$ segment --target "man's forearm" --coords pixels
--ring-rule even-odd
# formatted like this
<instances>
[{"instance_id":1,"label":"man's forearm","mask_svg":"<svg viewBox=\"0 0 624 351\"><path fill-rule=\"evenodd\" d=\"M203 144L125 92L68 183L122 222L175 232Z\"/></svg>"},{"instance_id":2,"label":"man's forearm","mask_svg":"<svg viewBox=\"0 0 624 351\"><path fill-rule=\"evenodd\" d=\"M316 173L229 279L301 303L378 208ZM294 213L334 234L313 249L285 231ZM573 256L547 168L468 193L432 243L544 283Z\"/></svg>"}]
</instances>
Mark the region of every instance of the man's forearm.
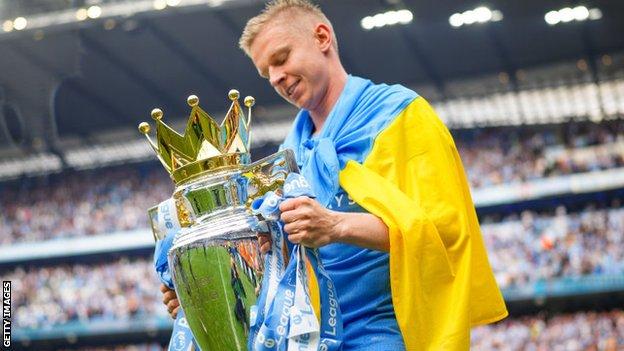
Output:
<instances>
[{"instance_id":1,"label":"man's forearm","mask_svg":"<svg viewBox=\"0 0 624 351\"><path fill-rule=\"evenodd\" d=\"M376 216L369 213L334 212L338 219L339 223L335 241L375 250L389 252L389 233L388 228L384 222Z\"/></svg>"},{"instance_id":2,"label":"man's forearm","mask_svg":"<svg viewBox=\"0 0 624 351\"><path fill-rule=\"evenodd\" d=\"M332 211L320 205L316 200L304 196L288 199L280 204L281 214L280 218L284 223L284 229L292 243L301 244L308 247L321 247L331 243L338 242L375 250L389 252L389 239L388 228L382 220L371 214Z\"/></svg>"}]
</instances>

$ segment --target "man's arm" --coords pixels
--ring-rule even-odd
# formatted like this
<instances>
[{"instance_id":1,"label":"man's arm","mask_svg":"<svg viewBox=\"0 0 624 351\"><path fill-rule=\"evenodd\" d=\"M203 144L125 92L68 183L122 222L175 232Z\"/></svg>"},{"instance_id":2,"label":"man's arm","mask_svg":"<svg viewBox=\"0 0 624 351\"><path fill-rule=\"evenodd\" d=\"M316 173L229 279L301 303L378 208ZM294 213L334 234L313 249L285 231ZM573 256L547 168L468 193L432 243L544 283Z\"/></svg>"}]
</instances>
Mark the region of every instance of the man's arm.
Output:
<instances>
[{"instance_id":1,"label":"man's arm","mask_svg":"<svg viewBox=\"0 0 624 351\"><path fill-rule=\"evenodd\" d=\"M316 200L306 197L301 197L287 200L280 205L281 219L285 224L284 229L288 234L289 240L294 243L299 243L309 247L320 247L332 243L344 243L385 252L389 252L389 239L388 228L382 220L374 215L367 213L355 213L341 212L329 210L320 205Z\"/></svg>"}]
</instances>

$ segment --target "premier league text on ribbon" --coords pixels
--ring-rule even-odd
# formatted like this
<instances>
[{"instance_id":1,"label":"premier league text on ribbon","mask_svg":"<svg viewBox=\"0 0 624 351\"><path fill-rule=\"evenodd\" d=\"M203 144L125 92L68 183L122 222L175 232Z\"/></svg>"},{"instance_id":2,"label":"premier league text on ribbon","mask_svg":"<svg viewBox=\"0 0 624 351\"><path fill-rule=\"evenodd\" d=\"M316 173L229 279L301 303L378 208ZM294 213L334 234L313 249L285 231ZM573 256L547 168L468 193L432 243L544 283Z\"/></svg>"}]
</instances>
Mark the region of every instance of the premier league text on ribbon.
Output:
<instances>
[{"instance_id":1,"label":"premier league text on ribbon","mask_svg":"<svg viewBox=\"0 0 624 351\"><path fill-rule=\"evenodd\" d=\"M3 347L11 347L11 281L3 281L3 310Z\"/></svg>"}]
</instances>

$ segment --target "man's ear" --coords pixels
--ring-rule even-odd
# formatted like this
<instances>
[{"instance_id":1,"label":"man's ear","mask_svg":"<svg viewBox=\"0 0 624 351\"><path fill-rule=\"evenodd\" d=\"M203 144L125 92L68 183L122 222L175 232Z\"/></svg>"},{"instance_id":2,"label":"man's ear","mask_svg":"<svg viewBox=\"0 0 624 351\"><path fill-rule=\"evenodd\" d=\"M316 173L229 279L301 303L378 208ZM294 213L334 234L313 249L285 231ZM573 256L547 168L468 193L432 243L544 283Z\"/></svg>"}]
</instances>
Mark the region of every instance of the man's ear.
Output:
<instances>
[{"instance_id":1,"label":"man's ear","mask_svg":"<svg viewBox=\"0 0 624 351\"><path fill-rule=\"evenodd\" d=\"M332 30L327 24L323 23L318 23L315 28L314 32L315 36L315 41L319 47L321 51L325 53L332 47L333 42Z\"/></svg>"}]
</instances>

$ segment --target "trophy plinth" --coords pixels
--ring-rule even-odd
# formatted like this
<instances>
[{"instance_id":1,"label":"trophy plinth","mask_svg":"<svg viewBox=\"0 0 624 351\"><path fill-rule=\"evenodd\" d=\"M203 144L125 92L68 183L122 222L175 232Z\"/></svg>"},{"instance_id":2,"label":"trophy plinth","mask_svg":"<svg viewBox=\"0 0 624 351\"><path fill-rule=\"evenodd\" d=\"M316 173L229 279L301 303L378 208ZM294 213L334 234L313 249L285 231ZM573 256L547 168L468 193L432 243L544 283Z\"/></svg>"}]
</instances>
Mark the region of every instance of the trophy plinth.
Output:
<instances>
[{"instance_id":1,"label":"trophy plinth","mask_svg":"<svg viewBox=\"0 0 624 351\"><path fill-rule=\"evenodd\" d=\"M173 195L177 216L182 228L176 235L168 255L168 261L176 292L196 342L202 350L245 350L250 326L250 307L256 303L264 268L254 224L256 220L247 209L251 199L281 186L289 172L299 172L292 151L286 150L250 164L249 149L249 128L250 116L244 119L237 101L238 93L234 91L229 94L233 104L220 128L199 106L197 97L192 96L187 100L192 109L185 135L178 134L162 122L162 113L159 109L151 112L157 124L157 144L148 137L150 126L143 122L139 128L148 139L164 166L170 173L176 185ZM247 97L244 104L250 109L253 104L253 98Z\"/></svg>"}]
</instances>

